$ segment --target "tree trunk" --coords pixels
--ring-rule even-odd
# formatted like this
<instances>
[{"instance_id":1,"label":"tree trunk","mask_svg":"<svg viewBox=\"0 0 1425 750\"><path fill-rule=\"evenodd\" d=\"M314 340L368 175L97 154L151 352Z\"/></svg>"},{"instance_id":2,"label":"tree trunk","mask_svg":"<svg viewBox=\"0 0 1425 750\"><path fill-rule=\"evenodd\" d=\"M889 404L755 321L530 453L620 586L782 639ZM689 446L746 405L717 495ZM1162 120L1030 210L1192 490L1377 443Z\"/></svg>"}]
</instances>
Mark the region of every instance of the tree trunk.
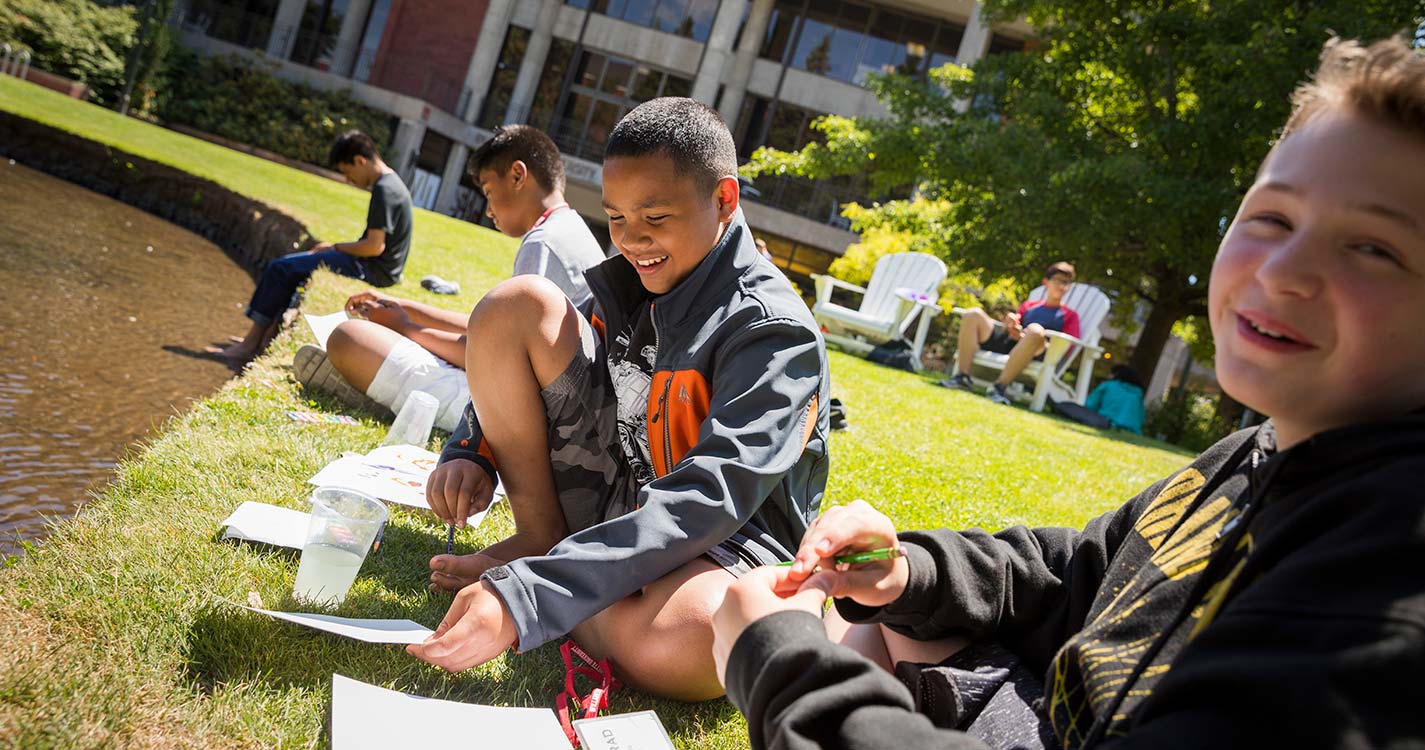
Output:
<instances>
[{"instance_id":1,"label":"tree trunk","mask_svg":"<svg viewBox=\"0 0 1425 750\"><path fill-rule=\"evenodd\" d=\"M1161 299L1157 304L1153 305L1145 322L1129 363L1142 377L1145 385L1151 382L1165 346L1171 335L1173 325L1187 313L1182 305Z\"/></svg>"}]
</instances>

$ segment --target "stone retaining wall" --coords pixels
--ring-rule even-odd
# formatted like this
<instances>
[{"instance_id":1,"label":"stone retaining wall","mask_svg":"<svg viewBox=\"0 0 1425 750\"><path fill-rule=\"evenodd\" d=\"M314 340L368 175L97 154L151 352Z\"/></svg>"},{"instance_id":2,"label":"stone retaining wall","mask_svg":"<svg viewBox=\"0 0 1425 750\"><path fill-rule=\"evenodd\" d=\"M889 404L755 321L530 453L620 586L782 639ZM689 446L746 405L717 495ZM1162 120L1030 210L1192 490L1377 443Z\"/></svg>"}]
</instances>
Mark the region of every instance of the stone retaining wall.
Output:
<instances>
[{"instance_id":1,"label":"stone retaining wall","mask_svg":"<svg viewBox=\"0 0 1425 750\"><path fill-rule=\"evenodd\" d=\"M315 241L302 223L260 202L241 195L218 184L164 164L160 164L11 113L0 111L0 155L128 204L192 231L218 245L254 278L269 260L313 245Z\"/></svg>"}]
</instances>

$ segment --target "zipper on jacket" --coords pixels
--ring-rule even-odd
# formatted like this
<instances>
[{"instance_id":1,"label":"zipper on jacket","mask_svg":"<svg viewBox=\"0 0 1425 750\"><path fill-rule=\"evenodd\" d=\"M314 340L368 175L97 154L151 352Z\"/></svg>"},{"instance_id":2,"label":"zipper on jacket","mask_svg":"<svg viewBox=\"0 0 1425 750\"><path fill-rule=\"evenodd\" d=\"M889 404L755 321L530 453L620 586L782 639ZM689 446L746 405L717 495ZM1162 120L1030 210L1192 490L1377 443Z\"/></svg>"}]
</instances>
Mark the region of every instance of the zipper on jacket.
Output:
<instances>
[{"instance_id":1,"label":"zipper on jacket","mask_svg":"<svg viewBox=\"0 0 1425 750\"><path fill-rule=\"evenodd\" d=\"M665 465L664 475L671 473L671 435L667 417L667 401L672 383L672 373L671 369L658 403L658 409L651 420L655 425L661 420L663 424L663 444L665 449L664 460ZM655 306L650 302L650 320L655 336L655 363L661 351L661 339L656 319Z\"/></svg>"}]
</instances>

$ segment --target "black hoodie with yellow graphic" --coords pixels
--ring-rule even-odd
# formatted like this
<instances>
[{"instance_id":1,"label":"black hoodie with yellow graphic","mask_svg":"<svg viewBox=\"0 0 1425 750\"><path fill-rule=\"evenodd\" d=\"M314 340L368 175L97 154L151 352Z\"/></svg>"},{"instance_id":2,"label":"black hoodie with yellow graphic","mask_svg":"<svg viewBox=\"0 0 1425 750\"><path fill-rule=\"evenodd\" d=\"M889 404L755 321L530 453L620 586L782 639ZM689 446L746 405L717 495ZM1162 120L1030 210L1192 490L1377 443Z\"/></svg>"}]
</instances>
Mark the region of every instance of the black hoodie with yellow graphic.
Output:
<instances>
[{"instance_id":1,"label":"black hoodie with yellow graphic","mask_svg":"<svg viewBox=\"0 0 1425 750\"><path fill-rule=\"evenodd\" d=\"M910 583L902 598L880 610L838 600L838 610L851 621L876 621L923 640L958 635L999 642L1046 677L1042 715L1063 747L1425 747L1425 488L1425 412L1396 419L1323 433L1286 451L1276 452L1271 424L1227 437L1183 470L1079 530L1062 528L910 532L900 535L910 563ZM754 748L979 748L982 743L963 734L934 727L895 678L821 636L819 623L808 614L780 613L754 623L736 643L727 670L729 697L748 715Z\"/></svg>"}]
</instances>

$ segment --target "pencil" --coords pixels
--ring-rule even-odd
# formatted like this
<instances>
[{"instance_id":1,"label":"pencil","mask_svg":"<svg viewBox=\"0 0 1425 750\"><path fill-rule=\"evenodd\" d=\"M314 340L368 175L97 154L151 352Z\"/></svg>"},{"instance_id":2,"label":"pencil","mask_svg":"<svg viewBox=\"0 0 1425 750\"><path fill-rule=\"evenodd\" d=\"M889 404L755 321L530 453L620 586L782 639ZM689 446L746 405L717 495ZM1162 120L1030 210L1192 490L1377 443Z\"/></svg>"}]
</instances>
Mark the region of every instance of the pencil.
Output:
<instances>
[{"instance_id":1,"label":"pencil","mask_svg":"<svg viewBox=\"0 0 1425 750\"><path fill-rule=\"evenodd\" d=\"M885 560L891 560L905 556L901 548L882 548L878 549L860 552L836 557L833 561L838 565L850 565ZM786 561L777 564L781 566L790 566L795 561Z\"/></svg>"},{"instance_id":2,"label":"pencil","mask_svg":"<svg viewBox=\"0 0 1425 750\"><path fill-rule=\"evenodd\" d=\"M453 554L453 545L456 526L453 523L448 526L446 554Z\"/></svg>"}]
</instances>

